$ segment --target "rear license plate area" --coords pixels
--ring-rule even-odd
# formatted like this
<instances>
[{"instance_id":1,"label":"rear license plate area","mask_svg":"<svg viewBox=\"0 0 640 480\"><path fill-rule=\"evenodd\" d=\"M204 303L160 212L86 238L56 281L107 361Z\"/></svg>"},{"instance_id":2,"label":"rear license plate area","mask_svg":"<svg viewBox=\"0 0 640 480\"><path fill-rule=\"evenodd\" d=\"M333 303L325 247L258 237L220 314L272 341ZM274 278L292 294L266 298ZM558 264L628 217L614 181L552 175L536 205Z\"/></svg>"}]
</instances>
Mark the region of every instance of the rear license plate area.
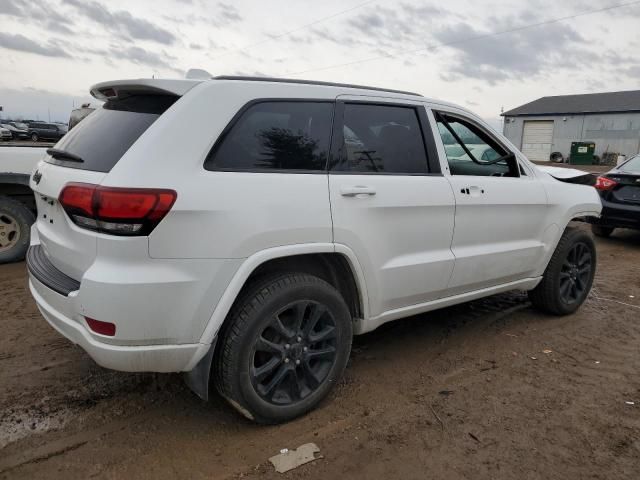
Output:
<instances>
[{"instance_id":1,"label":"rear license plate area","mask_svg":"<svg viewBox=\"0 0 640 480\"><path fill-rule=\"evenodd\" d=\"M57 200L43 195L40 195L38 199L37 206L39 220L46 223L53 224L58 220L58 215Z\"/></svg>"}]
</instances>

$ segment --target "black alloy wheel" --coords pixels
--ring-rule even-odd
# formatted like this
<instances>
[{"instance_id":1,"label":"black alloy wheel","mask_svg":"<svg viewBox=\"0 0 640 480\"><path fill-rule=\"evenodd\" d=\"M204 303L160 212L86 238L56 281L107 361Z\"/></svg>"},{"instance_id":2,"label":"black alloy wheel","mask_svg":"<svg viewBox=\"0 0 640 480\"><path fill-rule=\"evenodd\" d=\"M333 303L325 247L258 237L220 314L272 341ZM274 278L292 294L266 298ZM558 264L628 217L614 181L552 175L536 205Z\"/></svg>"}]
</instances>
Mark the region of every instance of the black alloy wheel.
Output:
<instances>
[{"instance_id":1,"label":"black alloy wheel","mask_svg":"<svg viewBox=\"0 0 640 480\"><path fill-rule=\"evenodd\" d=\"M559 284L561 298L567 305L580 301L584 296L590 285L589 279L591 278L592 262L592 257L590 248L583 242L575 243L569 251L560 271L560 280Z\"/></svg>"},{"instance_id":2,"label":"black alloy wheel","mask_svg":"<svg viewBox=\"0 0 640 480\"><path fill-rule=\"evenodd\" d=\"M575 312L586 299L592 286L596 270L597 258L596 247L592 236L582 228L567 227L562 235L539 283L533 290L529 291L529 297L534 307L551 314L558 315L567 315Z\"/></svg>"},{"instance_id":3,"label":"black alloy wheel","mask_svg":"<svg viewBox=\"0 0 640 480\"><path fill-rule=\"evenodd\" d=\"M270 424L285 422L311 411L326 397L340 379L348 362L353 334L352 315L341 293L333 286L321 278L306 273L288 272L275 273L258 277L244 288L221 328L213 362L216 388L229 403L246 417L259 423Z\"/></svg>"},{"instance_id":4,"label":"black alloy wheel","mask_svg":"<svg viewBox=\"0 0 640 480\"><path fill-rule=\"evenodd\" d=\"M273 315L270 322L257 338L253 346L252 361L250 372L251 381L256 391L264 401L278 405L290 405L306 398L322 384L336 361L336 322L330 311L324 306L314 301L300 300L288 305Z\"/></svg>"}]
</instances>

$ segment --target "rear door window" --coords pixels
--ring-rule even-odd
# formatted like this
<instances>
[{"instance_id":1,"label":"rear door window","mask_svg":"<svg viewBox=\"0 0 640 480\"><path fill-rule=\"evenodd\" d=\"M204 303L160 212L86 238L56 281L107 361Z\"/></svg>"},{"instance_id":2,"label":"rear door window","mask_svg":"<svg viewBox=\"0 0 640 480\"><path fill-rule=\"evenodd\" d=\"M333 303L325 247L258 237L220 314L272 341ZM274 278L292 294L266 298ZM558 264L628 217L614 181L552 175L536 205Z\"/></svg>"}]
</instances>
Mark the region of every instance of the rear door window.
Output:
<instances>
[{"instance_id":1,"label":"rear door window","mask_svg":"<svg viewBox=\"0 0 640 480\"><path fill-rule=\"evenodd\" d=\"M102 172L109 172L126 152L136 141L179 97L171 95L132 95L107 101L102 108L97 110L74 128L57 143L55 148L81 158L84 162L68 162L61 158L48 158L47 161L67 167Z\"/></svg>"},{"instance_id":2,"label":"rear door window","mask_svg":"<svg viewBox=\"0 0 640 480\"><path fill-rule=\"evenodd\" d=\"M326 167L331 135L334 105L332 102L290 101L264 101L250 106L234 120L220 138L206 159L204 166L207 170L260 171L324 171Z\"/></svg>"},{"instance_id":3,"label":"rear door window","mask_svg":"<svg viewBox=\"0 0 640 480\"><path fill-rule=\"evenodd\" d=\"M416 109L411 107L354 103L346 103L344 107L342 134L342 143L339 156L332 167L332 171L390 174L426 174L428 170L426 149Z\"/></svg>"}]
</instances>

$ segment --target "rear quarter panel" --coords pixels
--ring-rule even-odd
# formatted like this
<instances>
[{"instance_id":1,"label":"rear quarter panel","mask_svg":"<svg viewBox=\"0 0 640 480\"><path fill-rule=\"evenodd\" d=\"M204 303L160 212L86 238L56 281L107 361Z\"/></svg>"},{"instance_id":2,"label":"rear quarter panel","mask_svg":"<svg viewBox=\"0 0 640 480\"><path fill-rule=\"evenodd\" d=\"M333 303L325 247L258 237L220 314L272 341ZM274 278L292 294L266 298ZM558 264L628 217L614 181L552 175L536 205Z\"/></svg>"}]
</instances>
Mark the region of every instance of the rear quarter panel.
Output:
<instances>
[{"instance_id":1,"label":"rear quarter panel","mask_svg":"<svg viewBox=\"0 0 640 480\"><path fill-rule=\"evenodd\" d=\"M324 95L303 85L263 84L253 87L232 82L221 81L200 83L168 109L140 138L127 152L104 180L103 185L140 187L169 188L178 191L178 197L171 211L149 237L149 255L155 258L245 258L264 249L293 244L332 242L332 231L327 174L223 172L206 171L203 166L206 157L220 134L243 105L257 98L333 98L330 89Z\"/></svg>"}]
</instances>

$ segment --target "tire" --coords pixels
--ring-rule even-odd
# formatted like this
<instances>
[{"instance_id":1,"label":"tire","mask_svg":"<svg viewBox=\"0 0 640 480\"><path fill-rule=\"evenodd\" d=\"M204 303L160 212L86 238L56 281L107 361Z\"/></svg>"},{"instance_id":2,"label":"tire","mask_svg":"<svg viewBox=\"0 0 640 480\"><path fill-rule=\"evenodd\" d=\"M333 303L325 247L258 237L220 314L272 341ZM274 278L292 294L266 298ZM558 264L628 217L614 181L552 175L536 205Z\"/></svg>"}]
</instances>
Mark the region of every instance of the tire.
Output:
<instances>
[{"instance_id":1,"label":"tire","mask_svg":"<svg viewBox=\"0 0 640 480\"><path fill-rule=\"evenodd\" d=\"M586 231L568 227L563 234L544 273L543 278L536 288L528 292L532 304L538 309L554 315L567 315L576 311L587 297L592 285L596 267L596 253L595 244L592 237ZM588 257L588 262L584 260Z\"/></svg>"},{"instance_id":2,"label":"tire","mask_svg":"<svg viewBox=\"0 0 640 480\"><path fill-rule=\"evenodd\" d=\"M39 141L39 137L37 133L33 132L35 133L32 133L30 137L31 137L31 140L35 142Z\"/></svg>"},{"instance_id":3,"label":"tire","mask_svg":"<svg viewBox=\"0 0 640 480\"><path fill-rule=\"evenodd\" d=\"M614 229L613 227L607 227L596 225L592 225L591 228L593 234L599 237L607 238L613 233Z\"/></svg>"},{"instance_id":4,"label":"tire","mask_svg":"<svg viewBox=\"0 0 640 480\"><path fill-rule=\"evenodd\" d=\"M562 163L565 161L561 152L554 152L550 154L550 161L554 162L555 163Z\"/></svg>"},{"instance_id":5,"label":"tire","mask_svg":"<svg viewBox=\"0 0 640 480\"><path fill-rule=\"evenodd\" d=\"M0 196L0 264L14 262L23 260L30 243L30 228L35 220L34 214L23 204L8 197Z\"/></svg>"},{"instance_id":6,"label":"tire","mask_svg":"<svg viewBox=\"0 0 640 480\"><path fill-rule=\"evenodd\" d=\"M286 422L312 410L323 400L343 374L350 354L352 335L351 315L343 298L332 286L317 277L301 273L285 273L265 278L253 284L236 302L222 328L214 361L215 381L218 391L242 414L258 423L271 424ZM281 321L278 325L276 314ZM311 331L305 333L310 325Z\"/></svg>"}]
</instances>

